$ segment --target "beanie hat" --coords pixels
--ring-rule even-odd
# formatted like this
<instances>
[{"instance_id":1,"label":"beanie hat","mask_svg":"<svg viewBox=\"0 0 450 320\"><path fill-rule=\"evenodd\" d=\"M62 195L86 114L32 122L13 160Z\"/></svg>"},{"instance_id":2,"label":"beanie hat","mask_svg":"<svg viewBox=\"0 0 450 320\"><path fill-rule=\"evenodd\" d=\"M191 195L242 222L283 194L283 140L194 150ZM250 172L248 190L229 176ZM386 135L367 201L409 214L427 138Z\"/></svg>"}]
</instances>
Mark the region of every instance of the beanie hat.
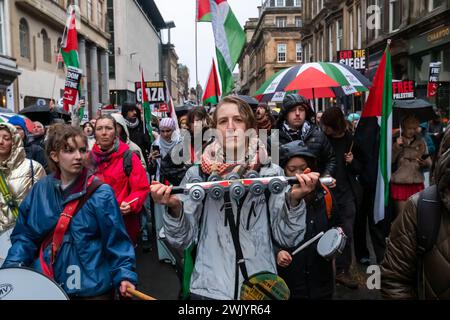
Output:
<instances>
[{"instance_id":1,"label":"beanie hat","mask_svg":"<svg viewBox=\"0 0 450 320\"><path fill-rule=\"evenodd\" d=\"M173 130L177 129L176 128L176 125L174 119L170 118L163 118L160 122L159 126L160 130L162 128L169 128Z\"/></svg>"},{"instance_id":2,"label":"beanie hat","mask_svg":"<svg viewBox=\"0 0 450 320\"><path fill-rule=\"evenodd\" d=\"M25 135L27 135L29 134L28 130L26 126L25 120L21 117L17 115L16 115L12 117L8 120L8 123L13 125L16 126L20 126L23 130L25 133Z\"/></svg>"}]
</instances>

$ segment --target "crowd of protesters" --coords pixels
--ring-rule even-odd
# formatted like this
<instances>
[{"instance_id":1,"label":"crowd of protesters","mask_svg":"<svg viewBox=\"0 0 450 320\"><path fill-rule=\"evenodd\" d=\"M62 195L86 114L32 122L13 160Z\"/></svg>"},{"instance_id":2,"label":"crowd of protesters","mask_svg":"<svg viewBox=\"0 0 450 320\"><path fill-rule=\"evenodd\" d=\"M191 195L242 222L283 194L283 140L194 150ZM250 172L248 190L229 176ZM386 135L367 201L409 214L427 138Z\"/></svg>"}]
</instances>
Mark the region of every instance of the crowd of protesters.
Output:
<instances>
[{"instance_id":1,"label":"crowd of protesters","mask_svg":"<svg viewBox=\"0 0 450 320\"><path fill-rule=\"evenodd\" d=\"M450 277L444 285L437 285L444 278L439 268L448 256L448 199L448 135L440 142L445 130L434 122L421 124L413 115L401 120L401 130L393 134L391 193L392 209L383 222L375 225L373 214L373 196L376 186L365 177L372 175L368 160L354 137L360 116L356 114L345 115L339 107L332 107L316 113L309 100L297 94L286 94L279 115L274 116L268 104L249 103L238 96L225 97L212 111L206 107L194 107L177 118L152 116L152 131L145 127L141 107L132 103L121 105L121 113L102 115L86 123L54 124L47 127L36 121L33 132L29 132L22 117L12 117L9 124L0 124L0 173L7 183L7 192L0 194L0 233L14 227L11 237L12 247L3 266L31 266L56 280L72 299L111 299L115 290L123 297L129 297L128 289L137 286L135 251L141 246L146 253L152 235L157 239L159 260L175 264L176 253L183 259L187 248L195 243L196 251L188 288L191 299L238 299L242 285L249 275L264 272L278 273L286 282L294 299L332 299L336 283L355 290L360 285L352 267L353 263L383 265L383 296L393 298L449 298ZM255 171L258 175L297 177L298 183L281 194L246 195L236 203L226 197L219 201L208 196L204 201L195 201L188 196L171 194L174 186L185 186L194 176L206 181L215 175L225 180L231 172L242 176ZM435 245L421 256L416 251L418 194L430 184L437 185L444 213ZM313 245L294 256L294 251L317 234L337 227L341 227L348 240L341 254L333 261L322 258ZM51 237L68 205L81 203L56 252ZM67 265L79 265L86 280L79 289L65 287ZM250 129L265 130L267 141L239 133ZM278 137L280 163L272 163L271 156L274 136ZM332 177L332 184L325 186L319 182L319 177ZM219 138L207 135L208 129L216 129L222 134ZM419 259L422 263L421 283L416 282ZM235 153L241 147L247 150L244 159L238 158ZM376 256L371 260L368 248L371 243ZM370 243L366 239L366 229L370 234Z\"/></svg>"}]
</instances>

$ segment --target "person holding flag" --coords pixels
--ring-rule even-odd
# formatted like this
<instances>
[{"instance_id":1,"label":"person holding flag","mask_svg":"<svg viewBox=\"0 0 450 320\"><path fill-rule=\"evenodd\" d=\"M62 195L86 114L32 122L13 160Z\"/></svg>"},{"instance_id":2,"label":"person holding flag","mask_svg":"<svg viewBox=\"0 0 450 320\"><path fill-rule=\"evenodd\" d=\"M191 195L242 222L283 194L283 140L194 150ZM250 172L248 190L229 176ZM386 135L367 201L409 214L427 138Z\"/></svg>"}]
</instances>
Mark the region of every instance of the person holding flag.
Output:
<instances>
[{"instance_id":1,"label":"person holding flag","mask_svg":"<svg viewBox=\"0 0 450 320\"><path fill-rule=\"evenodd\" d=\"M368 225L378 265L382 262L386 246L387 226L385 222L385 214L389 201L389 187L391 171L392 131L392 72L390 48L390 39L378 67L369 96L364 108L354 136L355 143L361 147L361 160L363 164L363 173L359 178L364 190L362 207L356 217L355 236L355 253L358 260L363 263L370 263L369 255L366 238L366 220Z\"/></svg>"}]
</instances>

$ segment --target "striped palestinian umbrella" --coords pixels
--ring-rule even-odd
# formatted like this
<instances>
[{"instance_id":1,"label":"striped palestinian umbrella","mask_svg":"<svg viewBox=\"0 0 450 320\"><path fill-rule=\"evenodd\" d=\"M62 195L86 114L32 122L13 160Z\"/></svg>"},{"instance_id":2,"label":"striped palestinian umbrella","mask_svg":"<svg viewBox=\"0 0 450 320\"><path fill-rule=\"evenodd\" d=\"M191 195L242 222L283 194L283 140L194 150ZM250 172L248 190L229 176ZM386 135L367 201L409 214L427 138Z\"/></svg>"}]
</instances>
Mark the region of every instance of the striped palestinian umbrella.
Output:
<instances>
[{"instance_id":1,"label":"striped palestinian umbrella","mask_svg":"<svg viewBox=\"0 0 450 320\"><path fill-rule=\"evenodd\" d=\"M267 81L263 85L256 93L258 100L266 102L270 101L277 102L281 102L287 92L297 92L309 99L333 97L348 95L358 92L368 91L368 89L371 85L370 81L358 71L346 65L337 63L325 62L320 62L316 63L308 63L295 66L278 72Z\"/></svg>"},{"instance_id":2,"label":"striped palestinian umbrella","mask_svg":"<svg viewBox=\"0 0 450 320\"><path fill-rule=\"evenodd\" d=\"M0 110L0 123L8 123L9 119L14 116L18 116L22 117L25 121L26 126L29 132L32 132L34 128L34 124L31 120L26 117L22 115L19 115L7 109L1 108L3 110Z\"/></svg>"}]
</instances>

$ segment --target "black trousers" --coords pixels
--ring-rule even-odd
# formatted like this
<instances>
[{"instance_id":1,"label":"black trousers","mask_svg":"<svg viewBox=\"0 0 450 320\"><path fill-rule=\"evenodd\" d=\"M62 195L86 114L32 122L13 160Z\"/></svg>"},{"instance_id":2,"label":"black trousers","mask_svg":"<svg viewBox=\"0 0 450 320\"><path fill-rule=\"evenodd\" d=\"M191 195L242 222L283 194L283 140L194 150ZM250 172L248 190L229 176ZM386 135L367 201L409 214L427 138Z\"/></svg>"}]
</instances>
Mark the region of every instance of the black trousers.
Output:
<instances>
[{"instance_id":1,"label":"black trousers","mask_svg":"<svg viewBox=\"0 0 450 320\"><path fill-rule=\"evenodd\" d=\"M385 249L386 251L386 240L385 240L389 233L387 224L389 210L386 210L386 218L375 225L373 211L375 190L370 188L365 188L361 209L356 214L354 235L355 255L358 260L365 258L369 258L370 254L367 245L367 222L371 241L374 249L377 264L381 264L383 260Z\"/></svg>"},{"instance_id":2,"label":"black trousers","mask_svg":"<svg viewBox=\"0 0 450 320\"><path fill-rule=\"evenodd\" d=\"M337 207L335 214L333 225L337 227L341 227L347 237L346 245L341 255L337 256L336 261L336 273L338 274L342 272L348 272L352 263L352 252L353 234L354 224L356 213L356 205L354 199L342 199L341 202L336 203Z\"/></svg>"}]
</instances>

